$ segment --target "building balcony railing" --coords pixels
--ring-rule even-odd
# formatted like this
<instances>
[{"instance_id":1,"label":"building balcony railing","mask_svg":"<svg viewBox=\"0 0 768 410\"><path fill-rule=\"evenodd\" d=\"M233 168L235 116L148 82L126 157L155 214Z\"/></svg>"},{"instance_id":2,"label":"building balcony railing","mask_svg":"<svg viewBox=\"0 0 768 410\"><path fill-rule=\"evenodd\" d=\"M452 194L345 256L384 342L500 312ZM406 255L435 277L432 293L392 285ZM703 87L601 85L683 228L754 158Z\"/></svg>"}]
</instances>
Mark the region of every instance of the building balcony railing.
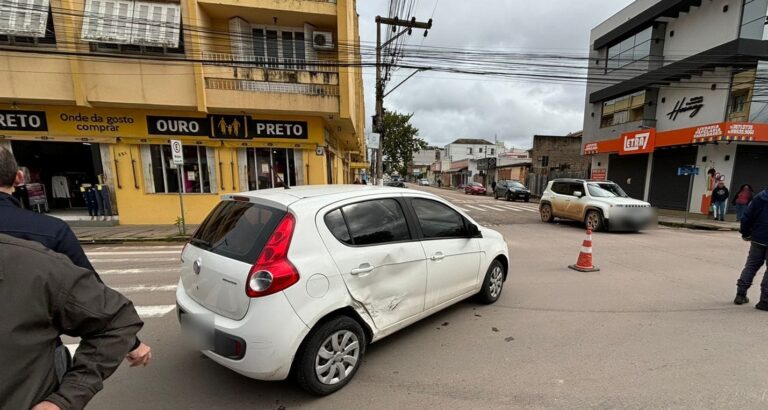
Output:
<instances>
[{"instance_id":1,"label":"building balcony railing","mask_svg":"<svg viewBox=\"0 0 768 410\"><path fill-rule=\"evenodd\" d=\"M326 62L321 60L310 61L303 59L290 59L269 57L253 56L243 56L227 53L221 53L207 52L202 54L206 65L212 65L236 67L244 67L261 69L280 70L305 71L321 73L338 73L338 66L331 61ZM307 0L310 1L322 1L320 0Z\"/></svg>"},{"instance_id":2,"label":"building balcony railing","mask_svg":"<svg viewBox=\"0 0 768 410\"><path fill-rule=\"evenodd\" d=\"M335 85L274 82L252 80L240 79L216 78L205 77L206 89L219 90L240 91L270 93L300 94L325 97L339 97L339 87Z\"/></svg>"}]
</instances>

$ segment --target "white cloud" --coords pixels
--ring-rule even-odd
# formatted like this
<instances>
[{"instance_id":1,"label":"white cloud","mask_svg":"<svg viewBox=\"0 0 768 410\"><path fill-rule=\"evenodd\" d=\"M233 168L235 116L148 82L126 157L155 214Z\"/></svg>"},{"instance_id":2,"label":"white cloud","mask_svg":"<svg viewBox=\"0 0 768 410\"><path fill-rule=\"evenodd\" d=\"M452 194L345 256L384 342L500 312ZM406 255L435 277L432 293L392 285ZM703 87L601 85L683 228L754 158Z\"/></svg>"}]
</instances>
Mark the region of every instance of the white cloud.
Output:
<instances>
[{"instance_id":1,"label":"white cloud","mask_svg":"<svg viewBox=\"0 0 768 410\"><path fill-rule=\"evenodd\" d=\"M457 138L467 137L505 140L509 146L530 147L533 134L563 134L582 129L585 89L583 84L560 85L438 73L424 72L417 75L387 98L385 105L389 110L414 113L413 123L419 128L421 137L434 145L444 145ZM434 17L433 28L424 42L424 46L481 49L502 49L511 51L583 54L588 53L589 33L592 28L628 4L632 0L581 0L577 2L564 0L525 1L521 0L422 0L416 12L416 17L425 21L431 15L435 2L440 1ZM360 16L361 40L371 46L376 40L375 15L386 15L389 1L358 0L358 12ZM374 114L374 69L366 69L365 74L367 119ZM406 70L396 71L391 86L410 73ZM421 32L416 32L407 44L417 45L422 42Z\"/></svg>"}]
</instances>

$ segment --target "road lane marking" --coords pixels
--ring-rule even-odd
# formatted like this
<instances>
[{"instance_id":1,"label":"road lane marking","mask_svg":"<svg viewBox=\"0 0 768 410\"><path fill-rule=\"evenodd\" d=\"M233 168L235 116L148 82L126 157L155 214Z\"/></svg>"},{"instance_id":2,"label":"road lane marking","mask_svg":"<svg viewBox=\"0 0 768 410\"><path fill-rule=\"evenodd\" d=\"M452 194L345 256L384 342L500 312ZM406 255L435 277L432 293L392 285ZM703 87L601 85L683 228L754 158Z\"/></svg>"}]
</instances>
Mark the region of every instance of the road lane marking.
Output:
<instances>
[{"instance_id":1,"label":"road lane marking","mask_svg":"<svg viewBox=\"0 0 768 410\"><path fill-rule=\"evenodd\" d=\"M516 208L509 205L497 205L504 208L508 210L510 210L516 212L524 212L520 209Z\"/></svg>"},{"instance_id":2,"label":"road lane marking","mask_svg":"<svg viewBox=\"0 0 768 410\"><path fill-rule=\"evenodd\" d=\"M104 270L97 272L100 275L117 275L132 274L155 273L180 273L181 269L181 265L177 267L167 268L143 268L121 269L112 269Z\"/></svg>"},{"instance_id":3,"label":"road lane marking","mask_svg":"<svg viewBox=\"0 0 768 410\"><path fill-rule=\"evenodd\" d=\"M154 306L136 306L135 308L140 317L143 319L162 317L170 312L175 309L175 305L156 305Z\"/></svg>"},{"instance_id":4,"label":"road lane marking","mask_svg":"<svg viewBox=\"0 0 768 410\"><path fill-rule=\"evenodd\" d=\"M506 211L506 209L500 208L494 206L482 204L478 204L478 206L482 206L493 210L500 211Z\"/></svg>"},{"instance_id":5,"label":"road lane marking","mask_svg":"<svg viewBox=\"0 0 768 410\"><path fill-rule=\"evenodd\" d=\"M138 262L145 263L168 262L178 262L180 261L179 257L174 257L172 258L143 258L139 260L135 258L125 259L97 259L95 258L90 260L93 264L102 263L117 263Z\"/></svg>"},{"instance_id":6,"label":"road lane marking","mask_svg":"<svg viewBox=\"0 0 768 410\"><path fill-rule=\"evenodd\" d=\"M134 251L112 252L104 252L98 251L96 252L86 252L86 256L116 256L145 255L176 254L180 254L180 251Z\"/></svg>"},{"instance_id":7,"label":"road lane marking","mask_svg":"<svg viewBox=\"0 0 768 410\"><path fill-rule=\"evenodd\" d=\"M471 205L465 204L464 206L483 212L487 210L482 208L481 208Z\"/></svg>"},{"instance_id":8,"label":"road lane marking","mask_svg":"<svg viewBox=\"0 0 768 410\"><path fill-rule=\"evenodd\" d=\"M117 287L112 289L123 294L139 293L146 292L167 292L176 291L178 285L174 284L174 285L153 286L151 285L141 285L125 287Z\"/></svg>"}]
</instances>

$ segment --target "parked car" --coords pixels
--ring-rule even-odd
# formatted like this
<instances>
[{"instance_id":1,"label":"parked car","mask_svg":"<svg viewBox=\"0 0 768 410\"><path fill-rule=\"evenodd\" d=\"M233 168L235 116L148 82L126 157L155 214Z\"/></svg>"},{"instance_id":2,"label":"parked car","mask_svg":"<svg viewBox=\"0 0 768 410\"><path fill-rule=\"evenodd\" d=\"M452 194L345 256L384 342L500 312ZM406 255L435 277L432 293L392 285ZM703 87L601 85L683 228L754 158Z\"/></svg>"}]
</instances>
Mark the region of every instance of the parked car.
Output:
<instances>
[{"instance_id":1,"label":"parked car","mask_svg":"<svg viewBox=\"0 0 768 410\"><path fill-rule=\"evenodd\" d=\"M573 179L557 179L549 182L545 191L542 196L539 209L542 221L551 223L555 218L559 218L583 222L586 227L596 231L606 230L619 231L637 231L645 227L653 220L654 212L649 203L639 200L630 198L617 184L609 181L596 181Z\"/></svg>"},{"instance_id":2,"label":"parked car","mask_svg":"<svg viewBox=\"0 0 768 410\"><path fill-rule=\"evenodd\" d=\"M485 195L486 191L485 187L481 183L477 182L471 182L464 186L464 193L468 195Z\"/></svg>"},{"instance_id":3,"label":"parked car","mask_svg":"<svg viewBox=\"0 0 768 410\"><path fill-rule=\"evenodd\" d=\"M203 353L214 361L247 377L263 380L281 380L293 375L300 386L320 396L339 390L351 380L363 363L367 345L473 295L482 303L493 303L499 299L508 272L509 260L507 244L500 233L477 225L471 218L441 198L424 192L379 187L327 186L309 186L226 195L211 212L182 251L182 272L176 295L179 319L185 336L199 341Z\"/></svg>"},{"instance_id":4,"label":"parked car","mask_svg":"<svg viewBox=\"0 0 768 410\"><path fill-rule=\"evenodd\" d=\"M429 186L431 185L429 179L420 179L419 182L419 186Z\"/></svg>"},{"instance_id":5,"label":"parked car","mask_svg":"<svg viewBox=\"0 0 768 410\"><path fill-rule=\"evenodd\" d=\"M386 181L384 185L386 186L393 187L406 188L405 183L403 179L398 177L394 177L387 181Z\"/></svg>"},{"instance_id":6,"label":"parked car","mask_svg":"<svg viewBox=\"0 0 768 410\"><path fill-rule=\"evenodd\" d=\"M526 202L529 202L531 193L523 184L518 181L510 180L504 180L497 182L494 192L494 199L503 198L508 201L514 201L520 199Z\"/></svg>"}]
</instances>

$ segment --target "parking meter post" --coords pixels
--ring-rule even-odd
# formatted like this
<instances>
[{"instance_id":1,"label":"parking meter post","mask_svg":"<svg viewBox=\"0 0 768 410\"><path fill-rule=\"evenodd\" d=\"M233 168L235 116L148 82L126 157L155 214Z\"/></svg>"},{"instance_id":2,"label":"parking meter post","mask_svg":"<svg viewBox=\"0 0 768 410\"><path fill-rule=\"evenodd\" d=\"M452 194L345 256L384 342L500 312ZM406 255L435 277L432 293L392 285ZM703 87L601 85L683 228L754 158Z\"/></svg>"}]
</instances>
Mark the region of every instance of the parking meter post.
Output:
<instances>
[{"instance_id":1,"label":"parking meter post","mask_svg":"<svg viewBox=\"0 0 768 410\"><path fill-rule=\"evenodd\" d=\"M686 210L685 208L684 224L687 224L688 220L688 218L691 202L693 184L694 180L694 174L692 171L689 175L689 187L687 201Z\"/></svg>"},{"instance_id":2,"label":"parking meter post","mask_svg":"<svg viewBox=\"0 0 768 410\"><path fill-rule=\"evenodd\" d=\"M181 177L182 168L179 166L177 166L178 170L177 169L179 192L179 198L180 204L181 218L180 222L182 235L186 235L185 216L182 189L182 175Z\"/></svg>"}]
</instances>

